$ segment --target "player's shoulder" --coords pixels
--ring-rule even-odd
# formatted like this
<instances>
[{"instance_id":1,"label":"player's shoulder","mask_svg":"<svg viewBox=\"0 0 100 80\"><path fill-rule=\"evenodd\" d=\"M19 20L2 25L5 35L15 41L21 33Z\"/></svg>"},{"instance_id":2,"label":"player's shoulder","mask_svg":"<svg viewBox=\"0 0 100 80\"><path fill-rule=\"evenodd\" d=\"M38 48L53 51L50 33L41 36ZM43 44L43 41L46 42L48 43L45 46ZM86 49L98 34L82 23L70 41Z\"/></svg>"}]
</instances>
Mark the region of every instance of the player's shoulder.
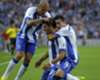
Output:
<instances>
[{"instance_id":1,"label":"player's shoulder","mask_svg":"<svg viewBox=\"0 0 100 80\"><path fill-rule=\"evenodd\" d=\"M70 29L70 31L74 31L74 29L72 25L69 25Z\"/></svg>"},{"instance_id":2,"label":"player's shoulder","mask_svg":"<svg viewBox=\"0 0 100 80\"><path fill-rule=\"evenodd\" d=\"M47 17L51 17L51 14L48 12L46 12L45 15Z\"/></svg>"},{"instance_id":3,"label":"player's shoulder","mask_svg":"<svg viewBox=\"0 0 100 80\"><path fill-rule=\"evenodd\" d=\"M36 7L32 6L34 7L30 7L26 10L25 15L25 17L29 17L32 18L34 13L36 12L36 8L38 7Z\"/></svg>"},{"instance_id":4,"label":"player's shoulder","mask_svg":"<svg viewBox=\"0 0 100 80\"><path fill-rule=\"evenodd\" d=\"M34 12L35 11L37 7L33 6L31 7L30 7L25 11L28 12Z\"/></svg>"},{"instance_id":5,"label":"player's shoulder","mask_svg":"<svg viewBox=\"0 0 100 80\"><path fill-rule=\"evenodd\" d=\"M68 34L68 30L69 26L67 24L66 26L59 29L59 30L55 33L59 35L66 36Z\"/></svg>"},{"instance_id":6,"label":"player's shoulder","mask_svg":"<svg viewBox=\"0 0 100 80\"><path fill-rule=\"evenodd\" d=\"M61 31L65 31L69 33L71 33L75 32L73 26L72 26L68 24L69 25L67 25L61 29Z\"/></svg>"}]
</instances>

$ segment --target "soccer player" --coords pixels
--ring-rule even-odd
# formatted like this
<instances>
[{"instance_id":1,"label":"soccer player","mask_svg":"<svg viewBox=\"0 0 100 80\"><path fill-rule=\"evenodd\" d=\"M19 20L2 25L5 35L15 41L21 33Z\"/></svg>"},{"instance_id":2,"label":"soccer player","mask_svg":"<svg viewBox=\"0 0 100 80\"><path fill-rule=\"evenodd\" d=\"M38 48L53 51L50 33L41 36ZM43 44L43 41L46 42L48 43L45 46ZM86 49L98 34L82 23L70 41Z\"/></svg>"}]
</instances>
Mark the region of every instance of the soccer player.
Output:
<instances>
[{"instance_id":1,"label":"soccer player","mask_svg":"<svg viewBox=\"0 0 100 80\"><path fill-rule=\"evenodd\" d=\"M67 74L67 79L70 80L70 79L73 80L80 80L75 76L71 75L70 72L73 71L71 70L75 68L79 61L79 55L77 49L77 41L75 32L73 28L73 27L66 23L66 22L63 16L59 15L57 15L57 17L56 15L54 19L56 23L56 24L59 29L56 33L56 36L64 36L65 40L66 38L67 46L68 56L72 62L73 65L71 66L73 66L70 70L69 74Z\"/></svg>"},{"instance_id":2,"label":"soccer player","mask_svg":"<svg viewBox=\"0 0 100 80\"><path fill-rule=\"evenodd\" d=\"M11 53L11 55L13 55L15 50L16 39L17 33L19 30L15 24L13 19L12 21L11 19L10 24L9 28L6 30L6 33L9 37L10 41L10 45L9 45Z\"/></svg>"},{"instance_id":3,"label":"soccer player","mask_svg":"<svg viewBox=\"0 0 100 80\"><path fill-rule=\"evenodd\" d=\"M41 0L38 6L36 7L32 7L28 8L26 12L21 26L19 32L17 36L16 43L16 54L14 58L9 62L8 66L1 79L2 80L8 79L7 78L10 74L14 67L19 61L20 60L24 57L24 61L20 68L16 77L14 80L20 80L21 76L22 77L26 70L29 64L33 54L34 54L36 46L37 40L38 32L41 28L42 21L50 17L51 17L49 13L47 12L49 9L49 4L47 0Z\"/></svg>"},{"instance_id":4,"label":"soccer player","mask_svg":"<svg viewBox=\"0 0 100 80\"><path fill-rule=\"evenodd\" d=\"M60 70L58 70L58 72L54 75L58 76L55 78L60 77L62 77L63 79L65 73L65 78L62 80L67 80L65 79L67 75L67 79L70 80L79 80L78 78L70 74L70 73L72 70L73 69L74 69L78 62L78 55L76 43L76 38L75 33L72 27L66 24L64 18L61 16L56 16L54 19L58 28L60 29L54 33L53 37L50 37L51 39L56 37L60 37L60 36L64 37L64 40L59 40L62 42L56 41L58 42L53 44L52 42L52 45L51 50L49 45L49 50L50 51L49 54L53 55L57 54L56 53L57 50L58 52L59 53L60 53L59 57L57 60L57 58L53 60L51 60L51 57L50 60L53 65L54 64L56 60L57 61L58 59L64 59L65 60L61 60ZM41 80L47 80L46 77L50 74L49 67L50 69L50 64L47 64L42 68L47 69L44 73L42 78L44 78ZM42 63L42 61L46 59L48 56L48 55L44 55L44 57L43 57L38 61L36 62L36 66L37 66ZM62 54L62 58L60 57L62 52L59 52L59 51L63 51L62 50L65 50L63 54L65 53L66 54L64 58ZM58 46L62 45L62 49L60 50L59 49L58 47L57 49L57 44L59 44ZM55 68L52 70L55 71L54 69L57 69ZM64 47L65 44L65 49ZM59 80L61 79L56 79ZM50 55L49 56L50 57Z\"/></svg>"}]
</instances>

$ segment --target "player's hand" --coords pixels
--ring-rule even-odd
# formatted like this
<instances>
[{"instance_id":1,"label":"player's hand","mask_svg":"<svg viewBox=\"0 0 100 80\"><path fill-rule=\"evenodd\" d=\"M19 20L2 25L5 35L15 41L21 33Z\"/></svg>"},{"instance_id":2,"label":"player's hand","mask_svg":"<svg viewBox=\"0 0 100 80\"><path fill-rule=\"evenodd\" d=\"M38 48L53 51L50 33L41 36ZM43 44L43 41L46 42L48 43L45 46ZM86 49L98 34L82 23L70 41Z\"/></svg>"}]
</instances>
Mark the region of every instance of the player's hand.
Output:
<instances>
[{"instance_id":1,"label":"player's hand","mask_svg":"<svg viewBox=\"0 0 100 80\"><path fill-rule=\"evenodd\" d=\"M49 69L51 65L49 63L47 64L42 64L41 68L44 70L45 70Z\"/></svg>"},{"instance_id":2,"label":"player's hand","mask_svg":"<svg viewBox=\"0 0 100 80\"><path fill-rule=\"evenodd\" d=\"M50 18L42 18L42 22L44 23L49 21Z\"/></svg>"},{"instance_id":3,"label":"player's hand","mask_svg":"<svg viewBox=\"0 0 100 80\"><path fill-rule=\"evenodd\" d=\"M40 66L42 62L41 61L37 61L35 64L35 66L36 68Z\"/></svg>"}]
</instances>

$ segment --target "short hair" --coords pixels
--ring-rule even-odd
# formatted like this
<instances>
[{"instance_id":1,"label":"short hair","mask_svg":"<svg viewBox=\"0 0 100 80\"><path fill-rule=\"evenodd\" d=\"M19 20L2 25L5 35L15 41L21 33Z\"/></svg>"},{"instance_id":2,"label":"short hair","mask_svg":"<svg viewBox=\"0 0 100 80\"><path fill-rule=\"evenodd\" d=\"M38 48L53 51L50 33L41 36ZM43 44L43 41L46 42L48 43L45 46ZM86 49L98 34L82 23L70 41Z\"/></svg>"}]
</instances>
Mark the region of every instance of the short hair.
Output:
<instances>
[{"instance_id":1,"label":"short hair","mask_svg":"<svg viewBox=\"0 0 100 80\"><path fill-rule=\"evenodd\" d=\"M52 26L53 28L57 28L55 20L52 18L51 18L47 21L42 22L50 27Z\"/></svg>"},{"instance_id":2,"label":"short hair","mask_svg":"<svg viewBox=\"0 0 100 80\"><path fill-rule=\"evenodd\" d=\"M12 18L10 21L10 24L14 24L14 20Z\"/></svg>"},{"instance_id":3,"label":"short hair","mask_svg":"<svg viewBox=\"0 0 100 80\"><path fill-rule=\"evenodd\" d=\"M42 7L41 6L45 8L45 7L49 7L49 3L48 0L40 0L40 4L39 2L38 7Z\"/></svg>"},{"instance_id":4,"label":"short hair","mask_svg":"<svg viewBox=\"0 0 100 80\"><path fill-rule=\"evenodd\" d=\"M61 15L56 15L54 18L54 20L58 20L59 19L63 21L65 20L63 16Z\"/></svg>"}]
</instances>

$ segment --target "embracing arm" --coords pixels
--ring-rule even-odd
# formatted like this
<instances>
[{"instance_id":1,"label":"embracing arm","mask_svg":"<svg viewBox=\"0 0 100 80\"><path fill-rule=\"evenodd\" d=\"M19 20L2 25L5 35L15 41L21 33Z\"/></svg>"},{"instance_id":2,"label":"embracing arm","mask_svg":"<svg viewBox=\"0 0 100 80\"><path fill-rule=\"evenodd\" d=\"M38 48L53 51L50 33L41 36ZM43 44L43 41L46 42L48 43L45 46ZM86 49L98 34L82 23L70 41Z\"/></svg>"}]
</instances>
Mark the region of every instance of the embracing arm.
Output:
<instances>
[{"instance_id":1,"label":"embracing arm","mask_svg":"<svg viewBox=\"0 0 100 80\"><path fill-rule=\"evenodd\" d=\"M39 67L42 63L44 61L48 58L48 52L47 52L35 63L35 67Z\"/></svg>"},{"instance_id":2,"label":"embracing arm","mask_svg":"<svg viewBox=\"0 0 100 80\"><path fill-rule=\"evenodd\" d=\"M43 24L43 22L46 22L50 19L48 18L42 18L40 19L28 20L27 22L28 26L33 26L39 24Z\"/></svg>"},{"instance_id":3,"label":"embracing arm","mask_svg":"<svg viewBox=\"0 0 100 80\"><path fill-rule=\"evenodd\" d=\"M62 51L58 54L60 55L56 57L56 58L51 61L52 64L55 64L63 59L64 59L65 55L65 51Z\"/></svg>"},{"instance_id":4,"label":"embracing arm","mask_svg":"<svg viewBox=\"0 0 100 80\"><path fill-rule=\"evenodd\" d=\"M28 20L27 23L28 26L33 26L37 24L41 24L43 20L44 19L35 19L33 20Z\"/></svg>"}]
</instances>

